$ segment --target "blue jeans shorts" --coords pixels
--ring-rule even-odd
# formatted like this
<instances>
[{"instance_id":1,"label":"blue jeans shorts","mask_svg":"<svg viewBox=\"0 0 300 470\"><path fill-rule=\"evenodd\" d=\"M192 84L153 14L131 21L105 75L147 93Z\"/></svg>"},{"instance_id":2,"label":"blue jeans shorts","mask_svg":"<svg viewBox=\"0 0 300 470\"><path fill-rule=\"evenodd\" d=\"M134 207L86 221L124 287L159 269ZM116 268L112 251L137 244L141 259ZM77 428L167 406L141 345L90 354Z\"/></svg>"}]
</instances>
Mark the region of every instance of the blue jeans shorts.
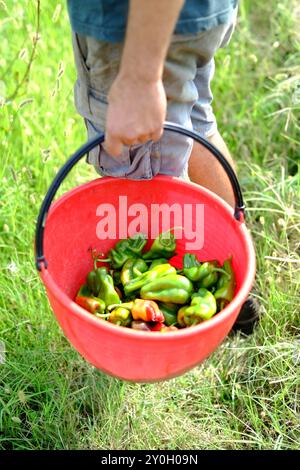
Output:
<instances>
[{"instance_id":1,"label":"blue jeans shorts","mask_svg":"<svg viewBox=\"0 0 300 470\"><path fill-rule=\"evenodd\" d=\"M228 44L235 26L236 16L235 12L230 23L218 26L208 31L201 32L196 35L173 35L164 66L163 81L167 97L167 120L197 131L204 137L212 136L218 128L211 104L213 98L210 85L214 74L214 55L218 49ZM105 128L105 121L108 104L107 97L110 87L118 72L122 53L123 43L110 43L85 36L81 36L73 32L73 45L77 74L77 80L74 88L76 109L85 120L89 139ZM101 175L138 179L149 179L158 174L177 176L187 179L187 166L193 143L191 139L172 132L165 132L159 141L124 147L121 156L114 158L107 154L102 145L90 152L87 159Z\"/></svg>"}]
</instances>

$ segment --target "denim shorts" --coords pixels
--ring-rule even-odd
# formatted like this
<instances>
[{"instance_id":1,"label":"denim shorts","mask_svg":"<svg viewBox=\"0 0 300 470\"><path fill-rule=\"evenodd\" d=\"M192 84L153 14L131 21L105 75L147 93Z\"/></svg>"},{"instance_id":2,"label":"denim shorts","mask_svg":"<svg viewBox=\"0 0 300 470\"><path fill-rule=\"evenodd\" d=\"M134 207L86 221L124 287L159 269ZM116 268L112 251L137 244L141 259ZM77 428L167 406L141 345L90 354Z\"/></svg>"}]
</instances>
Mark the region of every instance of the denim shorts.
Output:
<instances>
[{"instance_id":1,"label":"denim shorts","mask_svg":"<svg viewBox=\"0 0 300 470\"><path fill-rule=\"evenodd\" d=\"M167 97L167 120L197 131L204 137L212 136L218 128L211 104L213 98L210 85L214 74L214 56L217 50L229 43L236 21L235 11L230 24L220 25L208 31L203 31L195 35L173 35L164 65L163 82ZM85 120L89 139L104 130L108 104L107 98L110 87L118 73L122 52L123 44L101 41L73 32L73 45L77 74L77 80L74 88L76 109ZM161 174L187 178L187 167L193 144L193 140L173 132L165 132L159 141L123 147L122 155L114 158L107 154L101 145L89 153L87 160L102 175L138 179L150 179L157 174Z\"/></svg>"}]
</instances>

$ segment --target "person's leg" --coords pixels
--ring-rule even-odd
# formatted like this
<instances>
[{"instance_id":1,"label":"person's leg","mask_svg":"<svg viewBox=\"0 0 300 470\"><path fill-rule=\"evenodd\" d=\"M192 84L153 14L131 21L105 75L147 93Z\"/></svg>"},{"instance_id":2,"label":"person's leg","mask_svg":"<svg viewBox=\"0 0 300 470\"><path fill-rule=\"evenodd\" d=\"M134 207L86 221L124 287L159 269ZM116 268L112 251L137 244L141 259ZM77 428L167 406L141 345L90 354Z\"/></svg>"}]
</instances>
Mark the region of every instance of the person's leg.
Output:
<instances>
[{"instance_id":1,"label":"person's leg","mask_svg":"<svg viewBox=\"0 0 300 470\"><path fill-rule=\"evenodd\" d=\"M198 94L198 99L192 108L191 115L194 130L211 143L221 152L235 170L234 162L227 147L218 130L217 125L216 118L213 111L212 104L213 97L211 89L211 82L213 78L215 70L214 58L212 57L207 63L203 65L199 63L194 81ZM207 188L220 196L232 206L234 203L234 198L229 179L224 170L216 158L206 149L198 143L194 143L190 158L188 171L191 181Z\"/></svg>"},{"instance_id":2,"label":"person's leg","mask_svg":"<svg viewBox=\"0 0 300 470\"><path fill-rule=\"evenodd\" d=\"M231 205L234 206L234 197L230 182L224 170L216 158L209 151L199 144L194 142L192 151L189 162L188 174L191 181L205 187L218 195ZM224 141L217 130L213 135L206 139L213 144L225 157L234 169L235 167L234 162Z\"/></svg>"},{"instance_id":3,"label":"person's leg","mask_svg":"<svg viewBox=\"0 0 300 470\"><path fill-rule=\"evenodd\" d=\"M194 142L192 152L190 157L188 170L190 180L195 183L205 187L217 194L234 207L234 195L228 177L217 159L205 148L199 144ZM246 335L251 334L261 315L259 303L254 296L250 294L247 300L243 305L236 321L231 331L235 332L239 331ZM215 126L213 126L214 130L213 134L209 136L205 136L207 140L213 144L224 156L235 170L234 162L224 141Z\"/></svg>"},{"instance_id":4,"label":"person's leg","mask_svg":"<svg viewBox=\"0 0 300 470\"><path fill-rule=\"evenodd\" d=\"M182 35L173 35L165 62L163 80L168 101L167 120L195 130L203 137L210 141L221 150L225 157L229 157L229 152L217 131L216 120L211 106L212 96L210 85L214 72L214 55L218 49L228 43L234 27L235 15L233 15L231 23L219 25L211 30L188 36ZM194 182L207 187L222 197L230 203L234 203L230 185L225 172L208 150L190 139L186 139L173 133L169 136L167 132L161 140L161 163L160 173L178 175L178 171L181 165L185 164L179 176L185 180L190 179ZM226 187L222 188L225 182Z\"/></svg>"},{"instance_id":5,"label":"person's leg","mask_svg":"<svg viewBox=\"0 0 300 470\"><path fill-rule=\"evenodd\" d=\"M213 98L210 86L214 73L214 61L213 56L204 66L201 62L202 56L200 53L200 58L194 83L197 89L198 95L198 99L192 108L191 117L193 127L201 136L205 138L217 148L224 156L235 170L234 162L227 147L218 130L216 121L211 104ZM234 195L228 177L217 159L205 148L199 144L194 142L189 161L188 171L190 180L195 183L205 187L217 194L234 207ZM260 318L260 307L255 297L250 294L247 300L243 305L236 321L233 327L233 331L239 331L245 334L251 334L256 324ZM223 40L222 45L228 42L232 31L232 27L230 27Z\"/></svg>"},{"instance_id":6,"label":"person's leg","mask_svg":"<svg viewBox=\"0 0 300 470\"><path fill-rule=\"evenodd\" d=\"M234 30L236 19L236 11L229 25L221 25L206 33L203 37L199 46L196 75L195 74L194 83L198 93L198 100L194 105L191 112L191 116L193 128L217 148L221 152L235 170L234 162L226 145L217 128L217 124L212 105L213 95L211 89L211 82L213 78L215 70L214 56L218 49L227 46L230 40ZM213 156L211 153L199 144L194 143L192 152L190 157L188 171L191 181L207 188L220 196L232 206L234 203L234 197L228 177L218 161Z\"/></svg>"}]
</instances>

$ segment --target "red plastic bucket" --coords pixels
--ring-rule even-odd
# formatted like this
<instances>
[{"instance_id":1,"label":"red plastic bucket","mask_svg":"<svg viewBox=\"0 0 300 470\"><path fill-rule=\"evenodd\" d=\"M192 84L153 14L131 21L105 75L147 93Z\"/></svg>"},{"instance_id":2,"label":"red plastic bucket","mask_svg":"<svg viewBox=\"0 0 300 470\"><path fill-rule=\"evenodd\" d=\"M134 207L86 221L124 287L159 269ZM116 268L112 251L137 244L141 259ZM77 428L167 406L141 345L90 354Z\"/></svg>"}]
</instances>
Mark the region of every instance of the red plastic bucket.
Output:
<instances>
[{"instance_id":1,"label":"red plastic bucket","mask_svg":"<svg viewBox=\"0 0 300 470\"><path fill-rule=\"evenodd\" d=\"M52 204L45 227L46 209L39 219L36 244L37 264L55 315L67 338L81 355L96 367L109 374L122 379L142 382L162 380L179 375L197 365L214 351L230 331L251 289L255 273L255 255L252 240L241 216L239 221L234 217L232 208L216 195L202 187L167 176L158 176L151 180L141 181L111 178L100 178L69 191ZM80 285L84 282L87 272L92 269L92 261L87 250L92 246L106 253L117 240L99 240L96 229L99 222L98 208L100 204L111 204L115 209L117 218L124 217L124 213L119 213L120 196L126 196L128 207L141 202L151 211L151 204L177 204L182 205L204 204L203 246L200 251L188 250L197 252L201 260L218 259L221 263L232 254L237 283L234 299L226 308L211 319L197 326L170 333L142 332L114 325L96 318L72 301ZM173 260L178 266L188 240L184 237L177 242L177 257ZM59 182L52 192L56 192ZM149 219L149 237L151 228Z\"/></svg>"}]
</instances>

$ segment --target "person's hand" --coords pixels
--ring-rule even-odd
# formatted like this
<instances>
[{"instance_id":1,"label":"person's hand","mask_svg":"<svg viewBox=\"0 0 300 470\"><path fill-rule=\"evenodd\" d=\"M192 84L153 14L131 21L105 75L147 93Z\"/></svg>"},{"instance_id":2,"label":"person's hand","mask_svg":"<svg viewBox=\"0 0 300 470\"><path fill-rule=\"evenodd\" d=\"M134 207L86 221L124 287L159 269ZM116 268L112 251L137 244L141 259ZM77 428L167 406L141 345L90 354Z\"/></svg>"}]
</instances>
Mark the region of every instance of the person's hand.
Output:
<instances>
[{"instance_id":1,"label":"person's hand","mask_svg":"<svg viewBox=\"0 0 300 470\"><path fill-rule=\"evenodd\" d=\"M141 78L127 76L120 73L112 84L108 97L108 107L106 123L104 147L109 154L115 157L120 155L124 145L132 145L146 142L149 140L157 141L161 136L163 131L163 124L166 114L166 96L162 81L161 79L152 81L148 81Z\"/></svg>"}]
</instances>

